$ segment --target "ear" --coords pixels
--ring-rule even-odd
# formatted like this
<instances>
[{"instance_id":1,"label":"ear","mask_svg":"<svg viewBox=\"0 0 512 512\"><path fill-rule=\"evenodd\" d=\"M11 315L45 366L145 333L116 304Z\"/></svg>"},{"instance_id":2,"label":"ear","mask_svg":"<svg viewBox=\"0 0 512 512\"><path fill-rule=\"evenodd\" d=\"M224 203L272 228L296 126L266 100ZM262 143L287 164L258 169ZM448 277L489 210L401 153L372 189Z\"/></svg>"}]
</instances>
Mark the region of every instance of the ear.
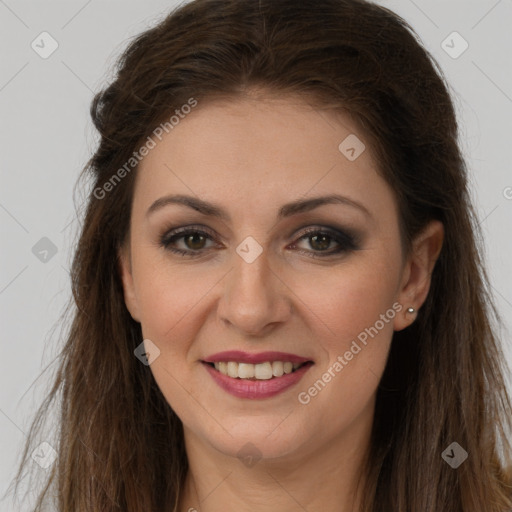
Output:
<instances>
[{"instance_id":1,"label":"ear","mask_svg":"<svg viewBox=\"0 0 512 512\"><path fill-rule=\"evenodd\" d=\"M123 287L125 304L132 317L135 321L140 322L138 303L133 280L130 249L127 244L118 251L118 265Z\"/></svg>"},{"instance_id":2,"label":"ear","mask_svg":"<svg viewBox=\"0 0 512 512\"><path fill-rule=\"evenodd\" d=\"M441 251L444 237L444 226L439 220L432 220L420 234L414 239L411 254L404 266L403 271L398 302L403 305L402 314L396 316L394 322L394 330L399 331L410 325L416 317L417 312L423 304L427 298L431 283L431 276L436 262ZM408 313L407 310L410 306L415 309L415 313Z\"/></svg>"}]
</instances>

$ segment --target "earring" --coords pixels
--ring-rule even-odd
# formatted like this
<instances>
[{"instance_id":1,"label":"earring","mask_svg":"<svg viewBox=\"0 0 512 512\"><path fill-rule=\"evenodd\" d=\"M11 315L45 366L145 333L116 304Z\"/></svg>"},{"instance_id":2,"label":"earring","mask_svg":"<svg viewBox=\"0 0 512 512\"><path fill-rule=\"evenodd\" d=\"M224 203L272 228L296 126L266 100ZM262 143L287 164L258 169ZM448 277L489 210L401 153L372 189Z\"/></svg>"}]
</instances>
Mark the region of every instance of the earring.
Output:
<instances>
[{"instance_id":1,"label":"earring","mask_svg":"<svg viewBox=\"0 0 512 512\"><path fill-rule=\"evenodd\" d=\"M415 309L411 307L410 307L406 310L408 311L406 312L411 314L415 312Z\"/></svg>"}]
</instances>

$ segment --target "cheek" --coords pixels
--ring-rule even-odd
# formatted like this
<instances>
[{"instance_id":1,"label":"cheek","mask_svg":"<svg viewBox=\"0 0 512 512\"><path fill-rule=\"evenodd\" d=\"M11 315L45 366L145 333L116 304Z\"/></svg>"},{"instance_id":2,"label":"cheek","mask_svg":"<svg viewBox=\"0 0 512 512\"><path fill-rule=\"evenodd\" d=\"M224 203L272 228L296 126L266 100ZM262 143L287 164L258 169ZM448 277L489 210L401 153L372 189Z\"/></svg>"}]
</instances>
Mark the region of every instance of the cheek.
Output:
<instances>
[{"instance_id":1,"label":"cheek","mask_svg":"<svg viewBox=\"0 0 512 512\"><path fill-rule=\"evenodd\" d=\"M381 247L363 250L344 263L327 268L314 267L311 263L303 268L288 266L279 270L280 278L286 285L279 293L288 294L287 300L292 302L299 318L293 318L291 323L304 322L331 359L348 351L352 340L359 338L364 343L365 333L392 307L399 271L387 262L396 260ZM165 350L176 352L182 350L193 342L193 336L212 313L209 295L221 300L223 270L207 263L171 264L167 255L148 250L135 254L133 259L143 335L156 343L164 344ZM392 322L377 325L379 334L389 338L392 333Z\"/></svg>"},{"instance_id":2,"label":"cheek","mask_svg":"<svg viewBox=\"0 0 512 512\"><path fill-rule=\"evenodd\" d=\"M382 257L382 252L374 250L372 254L368 251L360 257L356 255L352 260L328 270L324 269L318 270L306 278L295 275L292 288L294 293L304 305L303 315L318 318L314 324L311 318L311 325L317 325L316 331L324 333L321 338L326 344L325 348L331 353L348 350L350 342L377 322L377 329L384 332L384 337L388 337L392 331L392 320L397 312L392 307L395 300L400 268L389 265L386 261L394 261Z\"/></svg>"},{"instance_id":3,"label":"cheek","mask_svg":"<svg viewBox=\"0 0 512 512\"><path fill-rule=\"evenodd\" d=\"M138 284L138 296L143 337L155 343L161 352L149 368L158 386L168 403L184 423L193 425L205 415L204 403L200 391L195 387L194 370L189 364L194 362L194 342L206 317L202 316L207 295L219 278L213 272L200 272L178 265L172 265L167 261L152 257L140 262Z\"/></svg>"},{"instance_id":4,"label":"cheek","mask_svg":"<svg viewBox=\"0 0 512 512\"><path fill-rule=\"evenodd\" d=\"M395 301L399 269L388 265L385 261L397 261L374 257L339 269L324 278L314 279L315 287L297 282L294 291L303 298L308 307L321 321L315 324L319 327L313 334L316 341L321 343L326 356L311 375L307 378L298 391L304 393L300 398L300 404L307 402L323 411L333 426L348 422L358 415L374 394L386 363L393 332L393 320L402 306Z\"/></svg>"},{"instance_id":5,"label":"cheek","mask_svg":"<svg viewBox=\"0 0 512 512\"><path fill-rule=\"evenodd\" d=\"M200 272L190 267L169 264L169 262L153 261L142 267L139 273L137 296L138 295L143 333L145 337L159 341L165 349L175 352L185 345L190 337L190 328L195 325L199 328L202 308L202 301L218 280L213 272Z\"/></svg>"}]
</instances>

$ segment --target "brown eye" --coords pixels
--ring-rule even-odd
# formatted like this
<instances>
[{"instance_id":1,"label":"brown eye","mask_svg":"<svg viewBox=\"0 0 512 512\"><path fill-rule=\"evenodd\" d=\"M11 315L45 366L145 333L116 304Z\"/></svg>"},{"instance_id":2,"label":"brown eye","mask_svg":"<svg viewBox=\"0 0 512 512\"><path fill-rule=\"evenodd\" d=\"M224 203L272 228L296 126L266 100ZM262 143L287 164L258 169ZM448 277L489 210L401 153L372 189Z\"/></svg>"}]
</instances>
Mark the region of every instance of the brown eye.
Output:
<instances>
[{"instance_id":1,"label":"brown eye","mask_svg":"<svg viewBox=\"0 0 512 512\"><path fill-rule=\"evenodd\" d=\"M198 250L204 248L205 237L201 234L197 233L192 233L194 234L189 234L182 237L184 241L185 245L187 245L190 249L194 250Z\"/></svg>"},{"instance_id":2,"label":"brown eye","mask_svg":"<svg viewBox=\"0 0 512 512\"><path fill-rule=\"evenodd\" d=\"M205 249L209 249L205 245L208 240L213 240L213 236L203 230L195 229L191 227L181 228L168 232L162 237L160 242L161 246L170 251L185 256L192 256L200 255ZM182 241L184 248L178 248L174 246L181 240Z\"/></svg>"},{"instance_id":3,"label":"brown eye","mask_svg":"<svg viewBox=\"0 0 512 512\"><path fill-rule=\"evenodd\" d=\"M332 239L329 235L323 234L315 234L317 235L309 236L311 246L316 250L318 250L322 251L328 249L332 241Z\"/></svg>"},{"instance_id":4,"label":"brown eye","mask_svg":"<svg viewBox=\"0 0 512 512\"><path fill-rule=\"evenodd\" d=\"M307 240L309 247L307 250L299 249L298 252L315 258L319 258L331 256L341 253L346 253L358 249L357 241L356 235L344 233L338 230L315 227L305 231L298 241ZM202 255L206 250L212 248L206 245L208 241L214 241L214 235L209 233L202 229L198 229L189 226L170 231L161 237L161 246L167 250L183 256L193 257ZM182 245L181 248L175 246L181 241ZM329 251L329 249L333 243L337 245ZM297 242L291 245L293 248L297 247Z\"/></svg>"},{"instance_id":5,"label":"brown eye","mask_svg":"<svg viewBox=\"0 0 512 512\"><path fill-rule=\"evenodd\" d=\"M326 257L345 252L349 252L358 249L358 245L356 242L356 236L351 234L344 233L336 230L323 228L309 228L298 240L307 240L312 250L299 250L300 254L305 254L315 258L319 258ZM333 242L338 245L332 250L328 250ZM294 242L293 247L298 245Z\"/></svg>"}]
</instances>

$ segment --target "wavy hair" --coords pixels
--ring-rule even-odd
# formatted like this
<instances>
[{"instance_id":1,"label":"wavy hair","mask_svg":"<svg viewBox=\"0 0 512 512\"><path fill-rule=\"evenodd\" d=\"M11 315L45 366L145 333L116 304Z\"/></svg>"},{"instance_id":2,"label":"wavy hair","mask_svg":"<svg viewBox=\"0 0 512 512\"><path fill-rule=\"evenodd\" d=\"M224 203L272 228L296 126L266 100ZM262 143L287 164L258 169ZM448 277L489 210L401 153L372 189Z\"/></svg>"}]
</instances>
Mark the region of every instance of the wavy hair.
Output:
<instances>
[{"instance_id":1,"label":"wavy hair","mask_svg":"<svg viewBox=\"0 0 512 512\"><path fill-rule=\"evenodd\" d=\"M20 479L42 419L58 397L60 405L55 443L58 455L37 498L36 512L50 499L59 512L178 511L181 490L188 468L181 422L166 401L149 370L133 354L142 339L141 326L130 317L124 302L117 255L128 233L136 166L107 194L98 194L161 122L193 97L201 104L217 97L236 99L257 88L282 96L297 94L318 108L348 112L359 125L379 164L379 171L394 191L399 210L403 250L409 255L412 241L432 218L442 221L445 231L444 245L432 275L431 288L414 324L394 334L387 365L379 386L361 512L501 512L512 508L511 402L505 386L506 368L497 332L500 324L482 257L483 243L468 186L467 168L458 144L459 129L445 76L414 31L397 13L364 0L194 0L175 9L151 28L132 40L117 62L112 82L94 97L90 112L101 140L80 177L92 180L72 267L72 317L52 388L33 422L16 479ZM442 460L441 453L456 440L470 455L456 471Z\"/></svg>"}]
</instances>

